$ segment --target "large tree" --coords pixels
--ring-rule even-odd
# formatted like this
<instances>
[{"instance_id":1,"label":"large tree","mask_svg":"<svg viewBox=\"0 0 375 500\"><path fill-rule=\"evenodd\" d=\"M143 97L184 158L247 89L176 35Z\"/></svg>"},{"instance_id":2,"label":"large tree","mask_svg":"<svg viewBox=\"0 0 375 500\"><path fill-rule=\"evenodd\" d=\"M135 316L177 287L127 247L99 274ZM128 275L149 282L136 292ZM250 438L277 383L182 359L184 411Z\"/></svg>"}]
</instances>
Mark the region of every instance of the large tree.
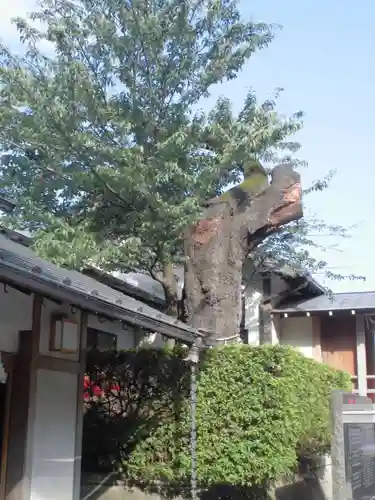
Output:
<instances>
[{"instance_id":1,"label":"large tree","mask_svg":"<svg viewBox=\"0 0 375 500\"><path fill-rule=\"evenodd\" d=\"M277 115L274 100L259 104L251 91L240 113L234 116L229 100L221 98L209 114L198 110L212 86L234 78L254 52L267 46L274 37L274 26L243 21L234 0L44 0L28 20L15 19L26 52L20 57L1 45L0 97L1 188L3 193L17 200L17 206L8 223L33 232L38 253L62 265L79 269L92 263L106 269L144 270L163 283L169 312L176 313L176 294L172 267L184 259L183 242L186 228L199 219L205 201L223 193L228 186L238 184L263 161L268 164L289 158L300 146L289 139L302 125L302 113L297 113L286 120ZM304 222L276 235L268 244L267 253L272 253L272 247L291 251L290 237L298 242L292 256L296 262L308 260L311 266L320 265L304 249L308 231ZM320 181L311 189L322 187Z\"/></svg>"}]
</instances>

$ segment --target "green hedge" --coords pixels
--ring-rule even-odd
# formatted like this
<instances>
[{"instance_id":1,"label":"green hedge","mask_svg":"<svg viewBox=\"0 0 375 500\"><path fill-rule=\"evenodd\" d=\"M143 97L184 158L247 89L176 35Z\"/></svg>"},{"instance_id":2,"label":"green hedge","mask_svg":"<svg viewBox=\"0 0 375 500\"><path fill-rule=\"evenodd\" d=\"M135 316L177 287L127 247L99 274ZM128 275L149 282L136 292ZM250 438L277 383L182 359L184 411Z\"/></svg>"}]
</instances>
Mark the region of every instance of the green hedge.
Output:
<instances>
[{"instance_id":1,"label":"green hedge","mask_svg":"<svg viewBox=\"0 0 375 500\"><path fill-rule=\"evenodd\" d=\"M242 345L211 349L204 353L200 367L197 397L197 463L199 484L203 487L225 484L241 486L259 484L282 477L294 467L300 454L324 452L329 445L329 419L328 396L333 388L350 388L349 376L306 358L293 349L283 346L248 347ZM175 483L188 481L190 466L189 417L189 375L181 351L173 352L144 349L140 351L96 355L90 358L88 369L90 376L105 382L112 379L121 385L121 411L117 398L113 395L112 410L108 411L105 401L88 403L89 411L85 417L84 462L89 463L86 443L98 443L98 434L105 432L106 454L114 461L120 461L129 480L145 484L161 481ZM104 453L96 447L96 457ZM109 437L113 443L113 450L108 444Z\"/></svg>"}]
</instances>

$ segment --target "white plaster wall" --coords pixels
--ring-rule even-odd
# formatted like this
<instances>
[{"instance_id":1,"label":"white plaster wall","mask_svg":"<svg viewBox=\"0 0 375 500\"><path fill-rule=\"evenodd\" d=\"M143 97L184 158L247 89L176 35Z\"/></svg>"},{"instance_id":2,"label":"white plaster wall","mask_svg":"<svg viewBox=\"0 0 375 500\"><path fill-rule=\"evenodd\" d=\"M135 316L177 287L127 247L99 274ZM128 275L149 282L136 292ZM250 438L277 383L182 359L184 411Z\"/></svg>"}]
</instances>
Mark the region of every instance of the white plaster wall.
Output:
<instances>
[{"instance_id":1,"label":"white plaster wall","mask_svg":"<svg viewBox=\"0 0 375 500\"><path fill-rule=\"evenodd\" d=\"M259 345L259 306L261 302L263 294L263 284L261 276L257 273L251 260L249 258L243 266L243 276L244 288L243 292L245 300L245 313L244 326L248 331L248 344L253 345Z\"/></svg>"},{"instance_id":2,"label":"white plaster wall","mask_svg":"<svg viewBox=\"0 0 375 500\"><path fill-rule=\"evenodd\" d=\"M78 385L77 375L63 372L47 370L39 370L37 377L37 387L35 417L34 421L31 425L30 433L32 437L31 470L31 500L71 500L73 496L76 418L77 393Z\"/></svg>"},{"instance_id":3,"label":"white plaster wall","mask_svg":"<svg viewBox=\"0 0 375 500\"><path fill-rule=\"evenodd\" d=\"M248 286L244 291L245 301L245 327L248 331L248 344L253 345L259 345L259 306L261 302L262 298L262 294L253 287Z\"/></svg>"},{"instance_id":4,"label":"white plaster wall","mask_svg":"<svg viewBox=\"0 0 375 500\"><path fill-rule=\"evenodd\" d=\"M289 345L298 349L306 356L313 358L313 327L312 318L307 316L303 317L296 317L280 318L280 344Z\"/></svg>"},{"instance_id":5,"label":"white plaster wall","mask_svg":"<svg viewBox=\"0 0 375 500\"><path fill-rule=\"evenodd\" d=\"M33 299L32 295L27 295L14 289L9 286L5 287L0 283L0 316L1 320L0 325L0 351L11 352L17 352L19 343L19 331L31 329L32 319L32 305Z\"/></svg>"}]
</instances>

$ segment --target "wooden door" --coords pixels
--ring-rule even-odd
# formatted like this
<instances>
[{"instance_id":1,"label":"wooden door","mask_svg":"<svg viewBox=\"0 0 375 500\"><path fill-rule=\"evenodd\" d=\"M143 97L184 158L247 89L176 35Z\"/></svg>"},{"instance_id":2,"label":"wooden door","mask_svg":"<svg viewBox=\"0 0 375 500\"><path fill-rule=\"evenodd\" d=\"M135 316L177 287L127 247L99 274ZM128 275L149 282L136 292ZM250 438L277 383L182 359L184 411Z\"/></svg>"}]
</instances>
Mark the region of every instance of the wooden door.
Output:
<instances>
[{"instance_id":1,"label":"wooden door","mask_svg":"<svg viewBox=\"0 0 375 500\"><path fill-rule=\"evenodd\" d=\"M353 376L357 376L356 343L356 323L355 316L332 317L328 316L321 316L321 340L322 358L323 362L334 368L348 372Z\"/></svg>"},{"instance_id":2,"label":"wooden door","mask_svg":"<svg viewBox=\"0 0 375 500\"><path fill-rule=\"evenodd\" d=\"M375 391L375 379L373 378L375 375L375 316L365 316L364 320L365 328L365 338L366 360L366 371L367 376L371 376L367 380L367 389L371 391L367 395L375 402L375 393L372 391Z\"/></svg>"}]
</instances>

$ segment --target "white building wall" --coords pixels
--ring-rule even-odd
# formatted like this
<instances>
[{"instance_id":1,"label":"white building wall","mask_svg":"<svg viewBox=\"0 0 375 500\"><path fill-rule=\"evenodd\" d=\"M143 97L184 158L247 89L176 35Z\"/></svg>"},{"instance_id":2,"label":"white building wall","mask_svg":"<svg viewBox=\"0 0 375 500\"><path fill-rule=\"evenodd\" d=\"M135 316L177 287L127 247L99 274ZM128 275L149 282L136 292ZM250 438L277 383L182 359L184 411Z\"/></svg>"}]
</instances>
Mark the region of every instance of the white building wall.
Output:
<instances>
[{"instance_id":1,"label":"white building wall","mask_svg":"<svg viewBox=\"0 0 375 500\"><path fill-rule=\"evenodd\" d=\"M280 344L289 345L297 349L306 356L312 358L314 357L313 327L312 317L303 316L305 317L289 317L280 319Z\"/></svg>"},{"instance_id":2,"label":"white building wall","mask_svg":"<svg viewBox=\"0 0 375 500\"><path fill-rule=\"evenodd\" d=\"M256 271L251 261L249 259L245 264L243 270L243 275L244 287L243 291L245 302L245 310L244 327L248 332L248 338L247 340L249 345L259 345L259 306L262 300L263 295L262 278Z\"/></svg>"},{"instance_id":3,"label":"white building wall","mask_svg":"<svg viewBox=\"0 0 375 500\"><path fill-rule=\"evenodd\" d=\"M31 500L72 500L74 496L75 465L79 464L80 457L76 456L76 424L77 412L78 390L82 392L83 401L83 386L79 388L79 378L77 373L71 373L54 370L39 369L37 375L34 418L30 418L28 433L31 445L30 496ZM40 340L40 351L43 355L72 361L78 367L78 354L71 354L49 351L50 318L52 313L65 313L69 318L80 322L80 311L67 305L59 305L46 299L43 304L41 333ZM88 326L99 330L117 335L117 343L118 349L134 348L141 339L136 327L129 325L123 326L122 322L100 319L97 315L88 314ZM157 340L161 343L161 335Z\"/></svg>"},{"instance_id":4,"label":"white building wall","mask_svg":"<svg viewBox=\"0 0 375 500\"><path fill-rule=\"evenodd\" d=\"M77 375L69 373L43 369L38 371L37 377L35 411L35 419L31 424L30 435L32 442L31 475L30 482L31 492L30 496L31 500L69 500L73 499L76 426L77 402Z\"/></svg>"},{"instance_id":5,"label":"white building wall","mask_svg":"<svg viewBox=\"0 0 375 500\"><path fill-rule=\"evenodd\" d=\"M0 327L0 351L3 351L13 353L18 351L19 341L19 331L31 329L32 315L32 296L20 292L8 286L4 287L0 282L0 314L1 318Z\"/></svg>"}]
</instances>

